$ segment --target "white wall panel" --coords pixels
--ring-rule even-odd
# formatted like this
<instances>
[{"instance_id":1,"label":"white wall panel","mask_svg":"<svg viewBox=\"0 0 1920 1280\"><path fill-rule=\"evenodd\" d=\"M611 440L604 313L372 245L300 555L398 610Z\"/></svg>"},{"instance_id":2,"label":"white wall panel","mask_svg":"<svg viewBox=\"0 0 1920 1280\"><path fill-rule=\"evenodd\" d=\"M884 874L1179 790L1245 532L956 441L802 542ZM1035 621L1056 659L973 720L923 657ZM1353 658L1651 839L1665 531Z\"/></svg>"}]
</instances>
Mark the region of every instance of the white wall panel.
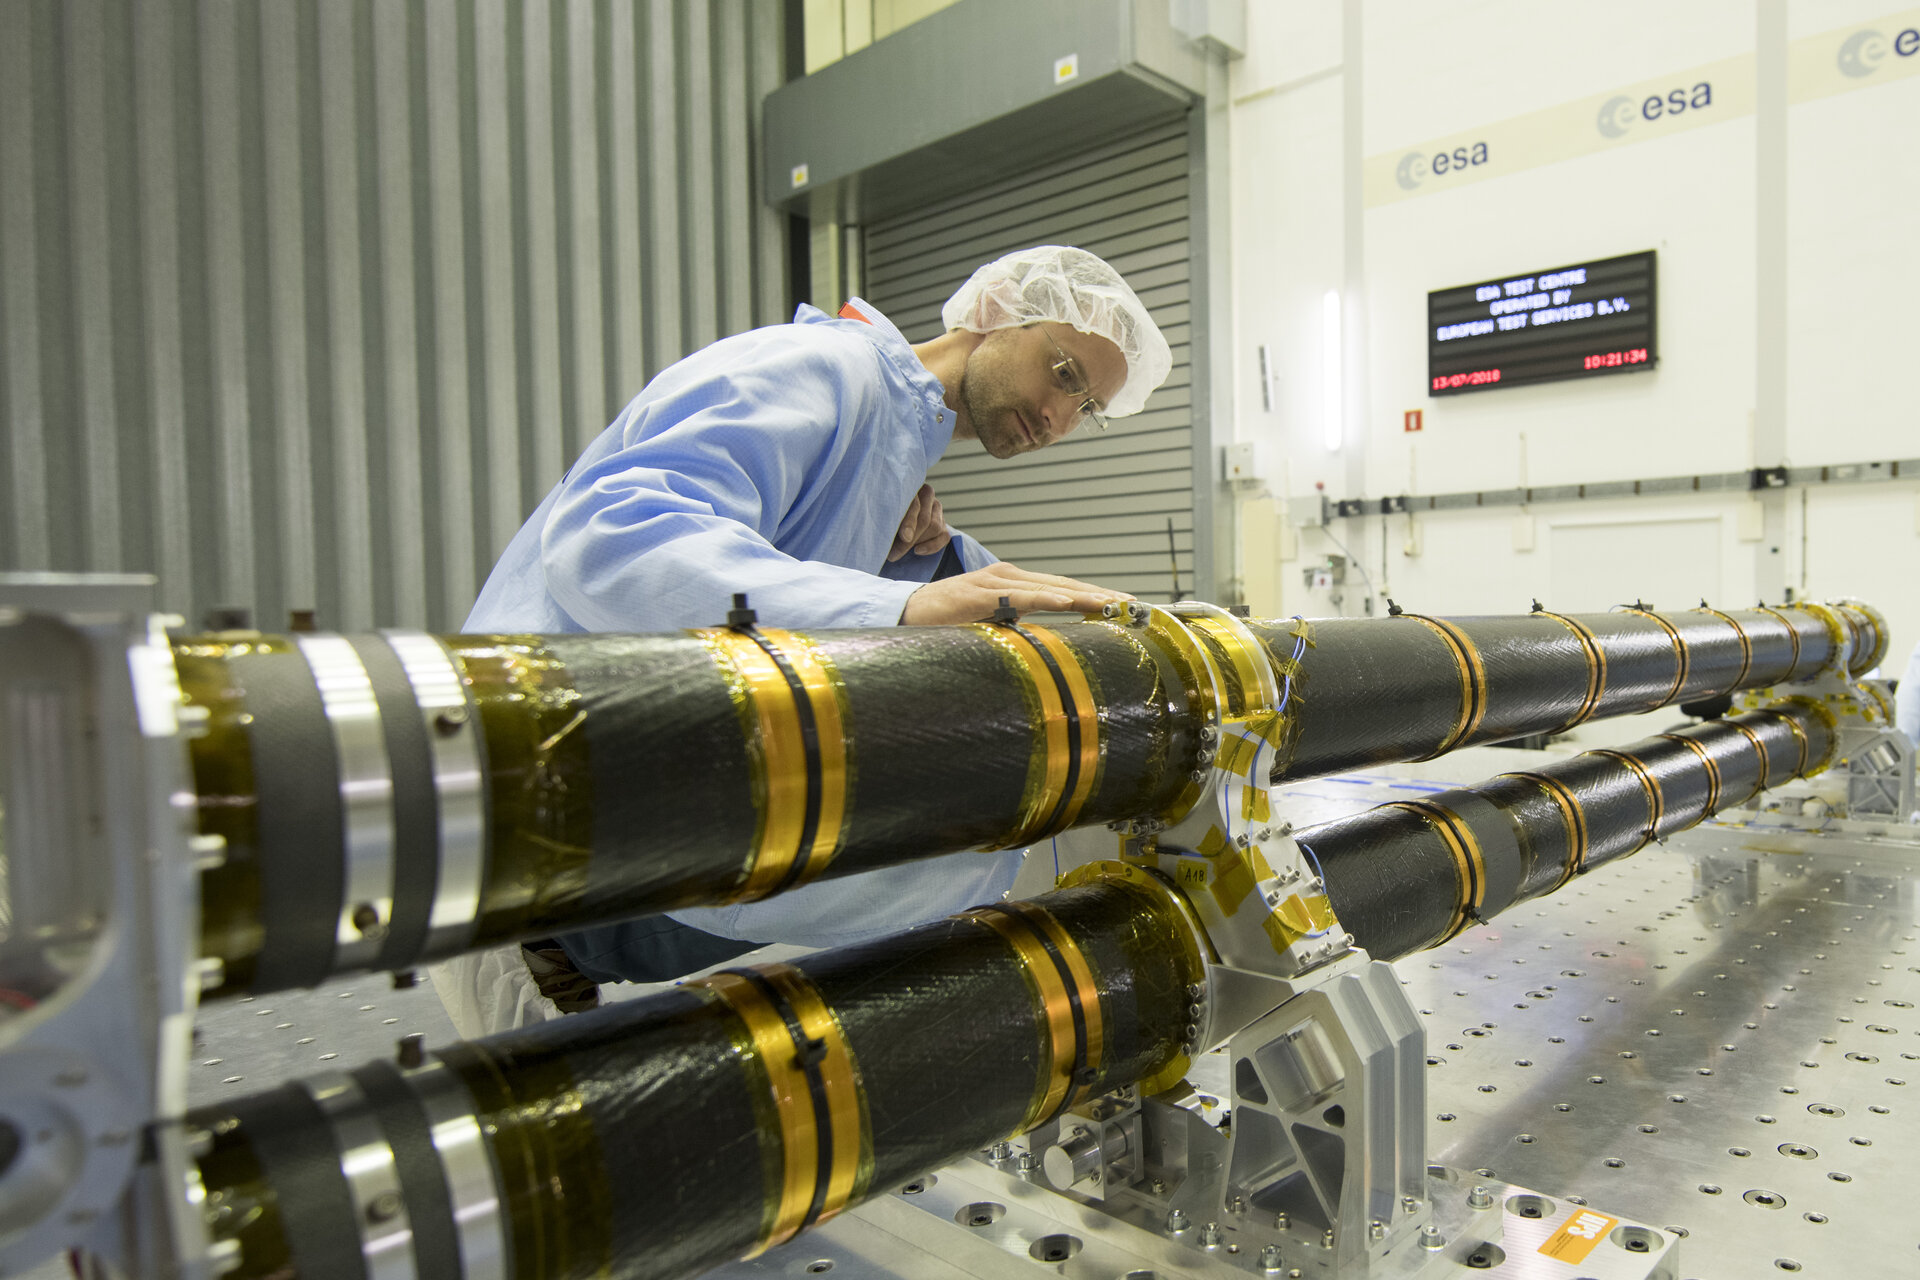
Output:
<instances>
[{"instance_id":1,"label":"white wall panel","mask_svg":"<svg viewBox=\"0 0 1920 1280\"><path fill-rule=\"evenodd\" d=\"M1250 5L1248 57L1233 66L1236 439L1255 443L1269 488L1287 498L1350 498L1346 454L1362 450L1368 498L1720 472L1785 461L1801 466L1914 456L1920 436L1912 403L1910 298L1920 286L1920 241L1912 233L1920 172L1898 142L1920 118L1920 59L1889 54L1863 71L1835 65L1832 48L1855 25L1891 36L1915 22L1913 9L1879 0L1787 0L1787 79L1770 83L1777 114L1759 112L1762 28L1752 5L1716 0L1683 7L1628 0L1598 24L1571 10L1510 0L1437 6L1414 0L1366 0L1358 68L1344 68L1332 28L1338 11ZM1660 526L1708 518L1719 525L1715 554L1655 534L1714 603L1778 596L1781 583L1817 597L1853 590L1895 614L1896 648L1920 641L1920 615L1901 616L1919 543L1909 486L1842 485L1788 493L1759 539L1737 537L1745 495L1536 505L1537 549L1515 550L1512 508L1425 514L1409 555L1405 517L1334 520L1330 531L1364 553L1378 588L1411 610L1512 612L1537 595L1552 609L1578 607L1555 595L1582 578L1554 548L1554 528L1595 519ZM1428 290L1645 248L1660 250L1660 367L1645 373L1434 398L1426 393L1425 303ZM1343 75L1363 74L1362 126L1368 158L1391 157L1454 132L1542 148L1494 177L1375 202L1353 228L1341 223ZM1364 237L1369 419L1361 438L1332 453L1320 442L1319 299L1337 280L1349 231ZM1641 119L1620 146L1600 145L1591 111L1528 140L1520 125L1551 109L1650 80L1682 83L1711 65L1724 115L1664 134ZM1285 612L1336 613L1330 594L1302 588L1301 568L1341 548L1309 527L1277 576ZM1667 565L1624 554L1618 570L1646 577L1650 600ZM1778 405L1765 354L1785 344L1785 401ZM1256 352L1264 344L1272 357L1271 410L1263 410ZM1756 443L1756 418L1784 417L1784 444ZM1762 178L1783 154L1785 199L1771 204ZM1403 433L1402 412L1423 409L1425 430ZM1353 613L1364 588L1350 577L1342 606ZM1785 276L1784 304L1767 284Z\"/></svg>"},{"instance_id":2,"label":"white wall panel","mask_svg":"<svg viewBox=\"0 0 1920 1280\"><path fill-rule=\"evenodd\" d=\"M328 627L457 626L500 549L578 451L656 371L698 342L785 318L785 229L752 190L759 102L782 73L778 0L0 0L0 569L154 571L165 606L195 618L213 606L249 606L266 627L310 607Z\"/></svg>"}]
</instances>

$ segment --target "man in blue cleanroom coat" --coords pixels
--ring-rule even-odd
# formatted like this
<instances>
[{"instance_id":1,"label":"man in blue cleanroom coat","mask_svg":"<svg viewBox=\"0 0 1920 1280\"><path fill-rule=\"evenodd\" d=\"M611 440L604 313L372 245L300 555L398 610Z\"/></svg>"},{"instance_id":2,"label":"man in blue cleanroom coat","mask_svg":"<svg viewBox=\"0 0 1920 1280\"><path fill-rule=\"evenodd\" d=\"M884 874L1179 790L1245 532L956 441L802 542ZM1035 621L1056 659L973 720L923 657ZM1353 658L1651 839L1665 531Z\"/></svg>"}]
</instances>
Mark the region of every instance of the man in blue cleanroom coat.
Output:
<instances>
[{"instance_id":1,"label":"man in blue cleanroom coat","mask_svg":"<svg viewBox=\"0 0 1920 1280\"><path fill-rule=\"evenodd\" d=\"M466 632L650 632L715 625L726 617L732 592L746 592L763 625L801 629L962 623L991 615L1001 595L1019 611L1096 609L1124 594L998 562L968 537L952 537L924 476L952 439L977 439L997 459L1043 448L1085 424L1137 412L1171 368L1171 350L1138 298L1111 266L1084 250L1049 245L1014 253L980 269L943 307L944 334L912 345L883 314L856 298L835 317L803 305L792 322L726 338L661 372L580 457L506 548L465 625ZM567 935L528 961L557 990L574 969L587 980L672 978L770 941L823 947L867 939L1002 896L1012 883L1021 853L965 854L826 881L763 902L700 909Z\"/></svg>"}]
</instances>

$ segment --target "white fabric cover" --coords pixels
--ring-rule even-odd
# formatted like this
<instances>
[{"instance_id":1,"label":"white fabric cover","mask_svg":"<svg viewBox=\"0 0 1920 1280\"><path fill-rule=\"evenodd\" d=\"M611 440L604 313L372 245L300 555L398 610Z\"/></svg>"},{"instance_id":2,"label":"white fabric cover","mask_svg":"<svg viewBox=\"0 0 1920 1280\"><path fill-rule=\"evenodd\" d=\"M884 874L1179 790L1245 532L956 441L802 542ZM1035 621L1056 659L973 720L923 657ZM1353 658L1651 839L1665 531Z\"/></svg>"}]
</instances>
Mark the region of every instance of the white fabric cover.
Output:
<instances>
[{"instance_id":1,"label":"white fabric cover","mask_svg":"<svg viewBox=\"0 0 1920 1280\"><path fill-rule=\"evenodd\" d=\"M1113 342L1124 355L1129 375L1103 412L1113 418L1140 412L1151 392L1167 378L1172 366L1171 348L1137 295L1113 267L1092 253L1073 247L1048 245L1016 251L978 269L943 307L941 316L946 329L984 333L1046 321L1061 323Z\"/></svg>"}]
</instances>

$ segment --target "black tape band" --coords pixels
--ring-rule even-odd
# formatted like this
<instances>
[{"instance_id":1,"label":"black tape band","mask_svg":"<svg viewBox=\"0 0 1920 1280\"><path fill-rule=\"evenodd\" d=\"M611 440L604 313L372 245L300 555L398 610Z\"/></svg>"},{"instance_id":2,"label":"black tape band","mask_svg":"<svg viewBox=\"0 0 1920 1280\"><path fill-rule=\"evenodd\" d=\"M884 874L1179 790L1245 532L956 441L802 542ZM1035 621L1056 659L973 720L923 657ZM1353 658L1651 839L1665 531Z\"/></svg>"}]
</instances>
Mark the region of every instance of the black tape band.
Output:
<instances>
[{"instance_id":1,"label":"black tape band","mask_svg":"<svg viewBox=\"0 0 1920 1280\"><path fill-rule=\"evenodd\" d=\"M439 872L439 834L433 763L422 714L405 671L393 649L379 637L357 636L348 639L366 670L379 712L393 786L394 860L393 902L389 930L375 967L402 968L414 962L425 948Z\"/></svg>"},{"instance_id":2,"label":"black tape band","mask_svg":"<svg viewBox=\"0 0 1920 1280\"><path fill-rule=\"evenodd\" d=\"M460 1280L463 1274L452 1204L440 1159L432 1141L431 1126L420 1100L393 1065L375 1060L350 1073L361 1088L392 1151L413 1238L415 1280Z\"/></svg>"},{"instance_id":3,"label":"black tape band","mask_svg":"<svg viewBox=\"0 0 1920 1280\"><path fill-rule=\"evenodd\" d=\"M264 991L315 986L330 975L345 891L344 832L338 758L331 727L310 667L299 652L235 655L229 664L253 719L247 730L255 790L263 941L251 986Z\"/></svg>"},{"instance_id":4,"label":"black tape band","mask_svg":"<svg viewBox=\"0 0 1920 1280\"><path fill-rule=\"evenodd\" d=\"M748 980L779 1015L792 1041L797 1061L806 1078L814 1113L817 1159L816 1175L809 1205L798 1229L803 1230L814 1225L823 1209L831 1177L834 1156L830 1105L820 1067L823 1056L820 1046L806 1035L797 1015L783 994L762 974L750 968L721 971Z\"/></svg>"},{"instance_id":5,"label":"black tape band","mask_svg":"<svg viewBox=\"0 0 1920 1280\"><path fill-rule=\"evenodd\" d=\"M1036 839L1056 830L1064 815L1077 788L1080 763L1082 728L1077 701L1063 671L1049 649L1023 627L1013 622L1008 628L1021 635L1039 655L1055 683L1059 698L1066 715L1068 768L1056 805L1036 834Z\"/></svg>"},{"instance_id":6,"label":"black tape band","mask_svg":"<svg viewBox=\"0 0 1920 1280\"><path fill-rule=\"evenodd\" d=\"M796 856L773 892L783 892L803 881L817 837L823 790L821 754L818 727L808 692L801 678L780 650L751 627L743 631L770 657L787 683L794 705L802 741L806 771L806 798Z\"/></svg>"},{"instance_id":7,"label":"black tape band","mask_svg":"<svg viewBox=\"0 0 1920 1280\"><path fill-rule=\"evenodd\" d=\"M233 1110L283 1211L278 1217L289 1250L302 1275L353 1280L365 1280L365 1268L357 1214L328 1118L301 1084L292 1083L235 1104Z\"/></svg>"},{"instance_id":8,"label":"black tape band","mask_svg":"<svg viewBox=\"0 0 1920 1280\"><path fill-rule=\"evenodd\" d=\"M1511 818L1502 808L1474 789L1442 793L1431 798L1431 803L1448 814L1456 833L1466 832L1479 856L1473 868L1477 883L1474 890L1481 903L1472 910L1484 920L1513 906L1524 877L1521 861L1522 853Z\"/></svg>"}]
</instances>

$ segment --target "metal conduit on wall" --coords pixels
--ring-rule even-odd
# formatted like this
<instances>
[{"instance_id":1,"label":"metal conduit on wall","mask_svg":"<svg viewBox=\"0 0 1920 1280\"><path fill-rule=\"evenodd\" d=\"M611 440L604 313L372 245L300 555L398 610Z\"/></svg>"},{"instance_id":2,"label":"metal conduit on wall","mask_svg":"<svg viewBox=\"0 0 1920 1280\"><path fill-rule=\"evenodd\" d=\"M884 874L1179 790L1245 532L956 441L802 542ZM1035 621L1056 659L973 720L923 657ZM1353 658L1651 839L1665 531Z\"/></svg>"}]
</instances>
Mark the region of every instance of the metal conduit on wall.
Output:
<instances>
[{"instance_id":1,"label":"metal conduit on wall","mask_svg":"<svg viewBox=\"0 0 1920 1280\"><path fill-rule=\"evenodd\" d=\"M760 98L783 79L782 10L778 0L288 0L0 1L0 569L157 572L163 607L194 617L213 605L245 606L276 627L290 608L316 608L324 626L458 626L499 550L580 449L659 368L723 335L787 318L784 221L752 189Z\"/></svg>"}]
</instances>

